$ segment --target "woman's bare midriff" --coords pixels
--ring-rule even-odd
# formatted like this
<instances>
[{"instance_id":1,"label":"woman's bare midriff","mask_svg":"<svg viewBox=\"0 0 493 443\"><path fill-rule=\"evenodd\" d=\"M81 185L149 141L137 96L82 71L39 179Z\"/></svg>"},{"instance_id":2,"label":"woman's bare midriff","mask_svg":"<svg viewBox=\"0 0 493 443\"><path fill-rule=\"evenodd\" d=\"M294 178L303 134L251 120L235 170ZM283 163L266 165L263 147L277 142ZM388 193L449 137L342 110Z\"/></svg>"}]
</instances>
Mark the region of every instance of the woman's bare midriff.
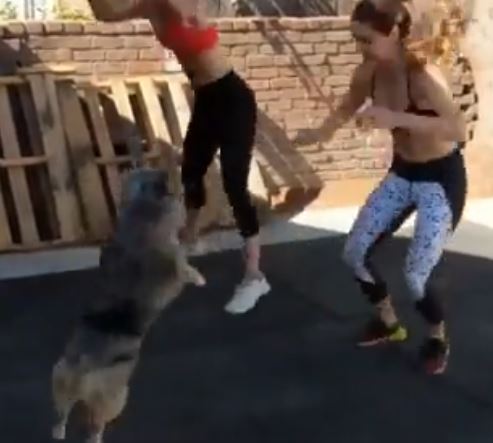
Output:
<instances>
[{"instance_id":1,"label":"woman's bare midriff","mask_svg":"<svg viewBox=\"0 0 493 443\"><path fill-rule=\"evenodd\" d=\"M222 54L220 46L217 46L212 49L202 52L202 53L185 58L178 58L178 60L182 66L184 71L189 77L193 88L195 88L212 83L223 77L232 70L232 66L228 59Z\"/></svg>"},{"instance_id":2,"label":"woman's bare midriff","mask_svg":"<svg viewBox=\"0 0 493 443\"><path fill-rule=\"evenodd\" d=\"M403 159L410 162L420 163L441 158L446 156L452 152L455 148L455 143L439 141L424 135L416 134L412 134L405 135L394 135L393 140L393 151Z\"/></svg>"}]
</instances>

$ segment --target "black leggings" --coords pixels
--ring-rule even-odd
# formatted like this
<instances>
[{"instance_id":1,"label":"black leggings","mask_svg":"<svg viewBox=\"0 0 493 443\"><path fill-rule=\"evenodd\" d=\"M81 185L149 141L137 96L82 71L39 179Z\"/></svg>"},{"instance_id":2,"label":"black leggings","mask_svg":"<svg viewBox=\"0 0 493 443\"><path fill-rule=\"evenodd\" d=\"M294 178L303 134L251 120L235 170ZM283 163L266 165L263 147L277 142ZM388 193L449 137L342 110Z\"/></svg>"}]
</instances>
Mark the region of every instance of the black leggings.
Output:
<instances>
[{"instance_id":1,"label":"black leggings","mask_svg":"<svg viewBox=\"0 0 493 443\"><path fill-rule=\"evenodd\" d=\"M259 231L256 210L251 201L248 189L248 178L256 130L257 114L256 100L253 92L244 81L233 71L220 79L197 89L191 119L184 143L184 153L182 169L182 180L184 188L186 207L192 209L199 209L204 206L206 199L204 183L204 177L218 149L220 148L220 160L224 187L241 235L245 238L256 235Z\"/></svg>"}]
</instances>

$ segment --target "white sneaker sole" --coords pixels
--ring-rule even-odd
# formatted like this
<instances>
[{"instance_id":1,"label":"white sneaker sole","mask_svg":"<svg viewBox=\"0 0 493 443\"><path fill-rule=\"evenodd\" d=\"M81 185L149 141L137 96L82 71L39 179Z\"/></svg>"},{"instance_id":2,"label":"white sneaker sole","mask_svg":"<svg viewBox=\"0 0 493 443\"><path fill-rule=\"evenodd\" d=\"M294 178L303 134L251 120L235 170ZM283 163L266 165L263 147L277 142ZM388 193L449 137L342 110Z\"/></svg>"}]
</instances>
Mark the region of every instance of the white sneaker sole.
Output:
<instances>
[{"instance_id":1,"label":"white sneaker sole","mask_svg":"<svg viewBox=\"0 0 493 443\"><path fill-rule=\"evenodd\" d=\"M271 288L269 284L265 282L260 293L256 296L251 298L250 302L241 306L241 303L237 303L234 297L224 308L227 313L235 315L243 314L253 309L257 305L260 298L264 296L270 292Z\"/></svg>"}]
</instances>

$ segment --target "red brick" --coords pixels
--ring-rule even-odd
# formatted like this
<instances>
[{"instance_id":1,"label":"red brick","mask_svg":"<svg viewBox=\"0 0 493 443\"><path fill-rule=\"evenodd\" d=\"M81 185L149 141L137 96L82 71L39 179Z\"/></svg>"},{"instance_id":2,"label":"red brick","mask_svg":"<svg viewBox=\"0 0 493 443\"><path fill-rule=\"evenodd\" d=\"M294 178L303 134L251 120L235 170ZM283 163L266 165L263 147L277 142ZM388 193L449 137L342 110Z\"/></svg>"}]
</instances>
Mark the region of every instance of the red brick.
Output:
<instances>
[{"instance_id":1,"label":"red brick","mask_svg":"<svg viewBox=\"0 0 493 443\"><path fill-rule=\"evenodd\" d=\"M216 26L219 31L232 31L233 29L233 23L231 19L220 18L216 18L214 21Z\"/></svg>"},{"instance_id":2,"label":"red brick","mask_svg":"<svg viewBox=\"0 0 493 443\"><path fill-rule=\"evenodd\" d=\"M304 90L300 88L295 88L297 89L286 89L282 91L282 97L285 99L301 99L306 97L306 94Z\"/></svg>"},{"instance_id":3,"label":"red brick","mask_svg":"<svg viewBox=\"0 0 493 443\"><path fill-rule=\"evenodd\" d=\"M32 21L26 21L25 23L26 31L28 34L33 35L37 34L39 35L43 34L44 30L43 24L42 22Z\"/></svg>"},{"instance_id":4,"label":"red brick","mask_svg":"<svg viewBox=\"0 0 493 443\"><path fill-rule=\"evenodd\" d=\"M124 38L117 36L96 36L93 40L93 48L110 49L116 49L124 47Z\"/></svg>"},{"instance_id":5,"label":"red brick","mask_svg":"<svg viewBox=\"0 0 493 443\"><path fill-rule=\"evenodd\" d=\"M277 77L279 78L274 78L270 79L270 86L275 89L294 88L296 88L300 87L300 81L298 78L294 77Z\"/></svg>"},{"instance_id":6,"label":"red brick","mask_svg":"<svg viewBox=\"0 0 493 443\"><path fill-rule=\"evenodd\" d=\"M308 19L302 18L293 18L289 17L291 18L280 18L279 21L279 25L286 29L293 30L304 30L308 29L308 23L309 23Z\"/></svg>"},{"instance_id":7,"label":"red brick","mask_svg":"<svg viewBox=\"0 0 493 443\"><path fill-rule=\"evenodd\" d=\"M22 36L26 34L26 27L24 22L7 22L4 26L4 31L5 35L9 37L16 36Z\"/></svg>"},{"instance_id":8,"label":"red brick","mask_svg":"<svg viewBox=\"0 0 493 443\"><path fill-rule=\"evenodd\" d=\"M105 59L109 61L129 61L138 59L138 51L135 49L115 49L113 50L109 50L105 51Z\"/></svg>"},{"instance_id":9,"label":"red brick","mask_svg":"<svg viewBox=\"0 0 493 443\"><path fill-rule=\"evenodd\" d=\"M97 22L86 22L88 23L83 23L83 33L87 35L88 34L101 34L102 28L103 23Z\"/></svg>"},{"instance_id":10,"label":"red brick","mask_svg":"<svg viewBox=\"0 0 493 443\"><path fill-rule=\"evenodd\" d=\"M292 109L293 108L291 100L281 99L274 102L268 102L268 108L269 112L288 111Z\"/></svg>"},{"instance_id":11,"label":"red brick","mask_svg":"<svg viewBox=\"0 0 493 443\"><path fill-rule=\"evenodd\" d=\"M270 67L274 65L274 57L267 55L248 55L246 58L246 66L251 67Z\"/></svg>"},{"instance_id":12,"label":"red brick","mask_svg":"<svg viewBox=\"0 0 493 443\"><path fill-rule=\"evenodd\" d=\"M232 33L224 33L220 34L220 40L221 44L229 45L246 44L254 42L250 40L250 33L236 33L230 32ZM262 40L259 41L263 41L263 38Z\"/></svg>"},{"instance_id":13,"label":"red brick","mask_svg":"<svg viewBox=\"0 0 493 443\"><path fill-rule=\"evenodd\" d=\"M230 57L229 60L232 64L235 70L245 70L246 66L246 61L244 57Z\"/></svg>"},{"instance_id":14,"label":"red brick","mask_svg":"<svg viewBox=\"0 0 493 443\"><path fill-rule=\"evenodd\" d=\"M288 55L275 55L273 59L274 65L277 66L290 66L294 63L293 62L292 58Z\"/></svg>"},{"instance_id":15,"label":"red brick","mask_svg":"<svg viewBox=\"0 0 493 443\"><path fill-rule=\"evenodd\" d=\"M315 17L310 19L308 26L309 29L318 30L326 30L333 29L332 23L334 17L330 16L332 17Z\"/></svg>"},{"instance_id":16,"label":"red brick","mask_svg":"<svg viewBox=\"0 0 493 443\"><path fill-rule=\"evenodd\" d=\"M260 90L265 90L270 88L270 84L269 80L251 80L248 82L251 88L257 91Z\"/></svg>"},{"instance_id":17,"label":"red brick","mask_svg":"<svg viewBox=\"0 0 493 443\"><path fill-rule=\"evenodd\" d=\"M353 64L349 64L347 65L332 65L330 70L333 75L339 76L343 75L344 76L351 75L356 67L357 66Z\"/></svg>"},{"instance_id":18,"label":"red brick","mask_svg":"<svg viewBox=\"0 0 493 443\"><path fill-rule=\"evenodd\" d=\"M299 69L301 69L299 67L295 66L287 68L288 67L279 67L278 69L278 73L280 77L296 77Z\"/></svg>"},{"instance_id":19,"label":"red brick","mask_svg":"<svg viewBox=\"0 0 493 443\"><path fill-rule=\"evenodd\" d=\"M246 43L250 43L259 44L264 43L268 41L268 37L264 36L262 33L258 32L251 32L246 35L247 38Z\"/></svg>"},{"instance_id":20,"label":"red brick","mask_svg":"<svg viewBox=\"0 0 493 443\"><path fill-rule=\"evenodd\" d=\"M330 56L328 58L329 64L339 65L350 64L358 64L362 62L362 56L359 54L340 54L342 55Z\"/></svg>"},{"instance_id":21,"label":"red brick","mask_svg":"<svg viewBox=\"0 0 493 443\"><path fill-rule=\"evenodd\" d=\"M326 62L327 58L328 57L324 54L317 54L313 55L310 55L301 57L303 64L308 65L322 65Z\"/></svg>"},{"instance_id":22,"label":"red brick","mask_svg":"<svg viewBox=\"0 0 493 443\"><path fill-rule=\"evenodd\" d=\"M126 64L122 62L95 62L94 65L94 72L100 74L121 74L125 73Z\"/></svg>"},{"instance_id":23,"label":"red brick","mask_svg":"<svg viewBox=\"0 0 493 443\"><path fill-rule=\"evenodd\" d=\"M128 68L127 72L130 74L147 74L159 72L163 70L163 62L145 61L130 61L128 64Z\"/></svg>"},{"instance_id":24,"label":"red brick","mask_svg":"<svg viewBox=\"0 0 493 443\"><path fill-rule=\"evenodd\" d=\"M43 23L44 27L44 33L47 34L59 34L63 32L63 22L57 21L47 21Z\"/></svg>"},{"instance_id":25,"label":"red brick","mask_svg":"<svg viewBox=\"0 0 493 443\"><path fill-rule=\"evenodd\" d=\"M259 46L257 45L238 45L240 46L235 46L231 48L231 55L236 56L244 56L254 54L258 54L259 50Z\"/></svg>"},{"instance_id":26,"label":"red brick","mask_svg":"<svg viewBox=\"0 0 493 443\"><path fill-rule=\"evenodd\" d=\"M330 42L349 42L353 40L353 39L352 35L350 31L328 31L326 34L326 40Z\"/></svg>"},{"instance_id":27,"label":"red brick","mask_svg":"<svg viewBox=\"0 0 493 443\"><path fill-rule=\"evenodd\" d=\"M262 90L260 91L256 91L255 96L258 101L275 100L279 99L280 95L280 91L266 90Z\"/></svg>"},{"instance_id":28,"label":"red brick","mask_svg":"<svg viewBox=\"0 0 493 443\"><path fill-rule=\"evenodd\" d=\"M353 53L357 52L357 47L355 42L353 42L349 43L341 44L339 47L339 52L342 53Z\"/></svg>"},{"instance_id":29,"label":"red brick","mask_svg":"<svg viewBox=\"0 0 493 443\"><path fill-rule=\"evenodd\" d=\"M41 62L66 62L72 60L72 54L70 49L62 48L57 49L41 49L36 51L36 55Z\"/></svg>"},{"instance_id":30,"label":"red brick","mask_svg":"<svg viewBox=\"0 0 493 443\"><path fill-rule=\"evenodd\" d=\"M291 43L298 43L303 41L303 34L302 32L294 31L286 31L282 33L281 34L280 40L286 40L290 42Z\"/></svg>"},{"instance_id":31,"label":"red brick","mask_svg":"<svg viewBox=\"0 0 493 443\"><path fill-rule=\"evenodd\" d=\"M114 28L114 33L118 35L125 34L134 34L134 28L133 24L129 21L125 21L123 22L117 23Z\"/></svg>"},{"instance_id":32,"label":"red brick","mask_svg":"<svg viewBox=\"0 0 493 443\"><path fill-rule=\"evenodd\" d=\"M164 52L163 48L159 47L154 47L156 48L148 49L140 49L138 58L141 60L160 60L164 58ZM131 51L133 50L129 50L127 51Z\"/></svg>"},{"instance_id":33,"label":"red brick","mask_svg":"<svg viewBox=\"0 0 493 443\"><path fill-rule=\"evenodd\" d=\"M231 54L231 49L233 48L226 46L220 46L219 50L222 55L226 57L230 56Z\"/></svg>"},{"instance_id":34,"label":"red brick","mask_svg":"<svg viewBox=\"0 0 493 443\"><path fill-rule=\"evenodd\" d=\"M258 49L259 53L264 54L275 54L276 52L271 44L262 44Z\"/></svg>"},{"instance_id":35,"label":"red brick","mask_svg":"<svg viewBox=\"0 0 493 443\"><path fill-rule=\"evenodd\" d=\"M316 102L312 100L302 99L297 99L293 101L293 108L296 109L305 109L310 110L315 108L316 106Z\"/></svg>"},{"instance_id":36,"label":"red brick","mask_svg":"<svg viewBox=\"0 0 493 443\"><path fill-rule=\"evenodd\" d=\"M296 54L302 55L305 54L310 54L314 53L314 45L309 43L296 43L292 45L293 50L289 45L286 49L293 51Z\"/></svg>"},{"instance_id":37,"label":"red brick","mask_svg":"<svg viewBox=\"0 0 493 443\"><path fill-rule=\"evenodd\" d=\"M147 20L137 20L139 21L134 21L133 24L134 30L133 28L134 33L139 34L152 34L154 33L151 25L149 21Z\"/></svg>"},{"instance_id":38,"label":"red brick","mask_svg":"<svg viewBox=\"0 0 493 443\"><path fill-rule=\"evenodd\" d=\"M311 75L314 76L328 76L329 74L329 67L327 66L308 66L308 69Z\"/></svg>"},{"instance_id":39,"label":"red brick","mask_svg":"<svg viewBox=\"0 0 493 443\"><path fill-rule=\"evenodd\" d=\"M235 18L235 19L232 24L233 24L233 30L238 31L247 31L256 29L255 26L250 18Z\"/></svg>"},{"instance_id":40,"label":"red brick","mask_svg":"<svg viewBox=\"0 0 493 443\"><path fill-rule=\"evenodd\" d=\"M277 77L278 73L278 72L277 68L273 68L272 67L268 68L254 68L250 69L249 76L250 78L259 79L268 79Z\"/></svg>"},{"instance_id":41,"label":"red brick","mask_svg":"<svg viewBox=\"0 0 493 443\"><path fill-rule=\"evenodd\" d=\"M73 52L73 59L76 61L101 61L105 59L105 51L100 49L94 49L92 50L77 50Z\"/></svg>"},{"instance_id":42,"label":"red brick","mask_svg":"<svg viewBox=\"0 0 493 443\"><path fill-rule=\"evenodd\" d=\"M129 48L141 49L150 48L154 48L156 40L152 37L144 36L134 36L130 37L124 37L123 39L124 43L124 47Z\"/></svg>"},{"instance_id":43,"label":"red brick","mask_svg":"<svg viewBox=\"0 0 493 443\"><path fill-rule=\"evenodd\" d=\"M304 33L302 38L302 42L311 43L320 43L325 41L326 40L326 36L324 32L306 32L308 33Z\"/></svg>"},{"instance_id":44,"label":"red brick","mask_svg":"<svg viewBox=\"0 0 493 443\"><path fill-rule=\"evenodd\" d=\"M346 94L348 91L348 87L345 87L342 86L338 87L333 87L332 90L333 95L337 96L341 96Z\"/></svg>"},{"instance_id":45,"label":"red brick","mask_svg":"<svg viewBox=\"0 0 493 443\"><path fill-rule=\"evenodd\" d=\"M88 49L92 47L92 36L59 36L48 36L41 40L41 44L43 49L56 49L60 48L79 49Z\"/></svg>"},{"instance_id":46,"label":"red brick","mask_svg":"<svg viewBox=\"0 0 493 443\"><path fill-rule=\"evenodd\" d=\"M334 16L336 17L331 17L331 29L338 30L344 29L348 29L350 25L350 22L349 17L345 16Z\"/></svg>"},{"instance_id":47,"label":"red brick","mask_svg":"<svg viewBox=\"0 0 493 443\"><path fill-rule=\"evenodd\" d=\"M63 23L63 25L64 33L69 34L82 34L83 32L83 27L82 23L74 21L67 21Z\"/></svg>"},{"instance_id":48,"label":"red brick","mask_svg":"<svg viewBox=\"0 0 493 443\"><path fill-rule=\"evenodd\" d=\"M336 43L320 43L314 45L315 51L316 53L333 54L337 54L338 52L338 47Z\"/></svg>"}]
</instances>

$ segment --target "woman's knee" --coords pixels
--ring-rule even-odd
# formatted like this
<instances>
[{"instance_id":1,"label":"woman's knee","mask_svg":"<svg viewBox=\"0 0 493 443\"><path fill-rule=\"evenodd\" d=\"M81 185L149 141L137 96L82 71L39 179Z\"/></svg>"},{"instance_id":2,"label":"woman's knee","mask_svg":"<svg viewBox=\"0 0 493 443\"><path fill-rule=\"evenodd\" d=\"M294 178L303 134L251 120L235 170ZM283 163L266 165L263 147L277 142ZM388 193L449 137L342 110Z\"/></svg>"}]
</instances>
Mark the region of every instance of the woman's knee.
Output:
<instances>
[{"instance_id":1,"label":"woman's knee","mask_svg":"<svg viewBox=\"0 0 493 443\"><path fill-rule=\"evenodd\" d=\"M184 191L184 195L185 203L186 207L190 208L199 209L205 205L206 199L206 195L203 177L196 173L190 168L183 167L181 178Z\"/></svg>"},{"instance_id":2,"label":"woman's knee","mask_svg":"<svg viewBox=\"0 0 493 443\"><path fill-rule=\"evenodd\" d=\"M364 267L366 254L366 250L362 247L358 243L355 239L356 238L349 236L344 246L342 254L342 259L345 264L355 271Z\"/></svg>"}]
</instances>

